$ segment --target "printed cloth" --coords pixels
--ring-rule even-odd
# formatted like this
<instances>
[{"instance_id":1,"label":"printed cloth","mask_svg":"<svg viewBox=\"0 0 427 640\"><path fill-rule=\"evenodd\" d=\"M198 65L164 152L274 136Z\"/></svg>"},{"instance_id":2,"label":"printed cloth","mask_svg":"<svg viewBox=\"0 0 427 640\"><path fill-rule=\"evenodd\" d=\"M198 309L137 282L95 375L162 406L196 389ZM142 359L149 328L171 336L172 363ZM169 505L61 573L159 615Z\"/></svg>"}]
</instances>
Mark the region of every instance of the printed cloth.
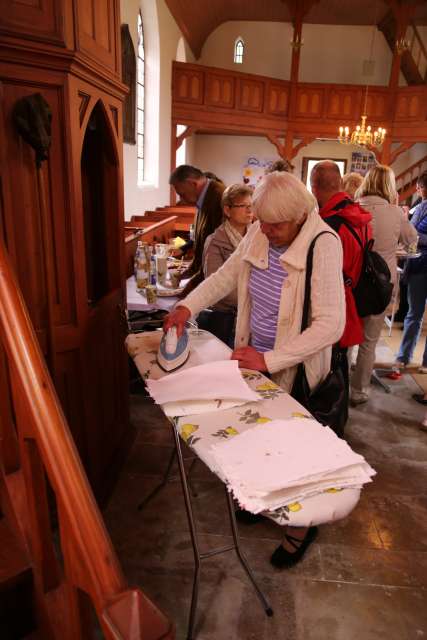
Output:
<instances>
[{"instance_id":1,"label":"printed cloth","mask_svg":"<svg viewBox=\"0 0 427 640\"><path fill-rule=\"evenodd\" d=\"M224 481L215 459L213 448L218 443L232 438L251 429L255 426L275 420L295 420L295 427L299 420L312 418L302 406L280 387L259 372L242 370L242 374L248 385L258 396L258 402L248 402L241 406L220 410L216 409L201 415L195 413L173 418L172 422L183 440L206 465ZM316 495L295 501L284 499L280 505L273 509L267 509L261 513L280 525L303 526L317 525L338 520L347 516L356 505L360 496L361 488L344 488L332 482L329 487ZM143 379L166 376L156 363L156 355L161 336L160 331L127 336L126 345ZM224 353L230 354L231 350L208 332L190 332L190 358L183 367L224 358Z\"/></svg>"}]
</instances>

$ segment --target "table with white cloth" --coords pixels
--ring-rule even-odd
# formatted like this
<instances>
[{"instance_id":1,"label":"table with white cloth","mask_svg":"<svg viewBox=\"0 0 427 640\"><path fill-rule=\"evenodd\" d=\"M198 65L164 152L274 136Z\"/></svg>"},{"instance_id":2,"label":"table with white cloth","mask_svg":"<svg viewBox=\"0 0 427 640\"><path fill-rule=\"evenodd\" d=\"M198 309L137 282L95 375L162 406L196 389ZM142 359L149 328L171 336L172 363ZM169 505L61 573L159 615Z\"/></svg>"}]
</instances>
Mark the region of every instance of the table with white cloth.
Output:
<instances>
[{"instance_id":1,"label":"table with white cloth","mask_svg":"<svg viewBox=\"0 0 427 640\"><path fill-rule=\"evenodd\" d=\"M176 304L179 299L176 295L172 295L172 291L168 296L158 296L154 303L148 303L144 291L139 291L136 286L136 281L134 276L130 276L126 282L127 309L130 311L150 311L160 309L168 311ZM188 279L182 281L183 287L188 281Z\"/></svg>"}]
</instances>

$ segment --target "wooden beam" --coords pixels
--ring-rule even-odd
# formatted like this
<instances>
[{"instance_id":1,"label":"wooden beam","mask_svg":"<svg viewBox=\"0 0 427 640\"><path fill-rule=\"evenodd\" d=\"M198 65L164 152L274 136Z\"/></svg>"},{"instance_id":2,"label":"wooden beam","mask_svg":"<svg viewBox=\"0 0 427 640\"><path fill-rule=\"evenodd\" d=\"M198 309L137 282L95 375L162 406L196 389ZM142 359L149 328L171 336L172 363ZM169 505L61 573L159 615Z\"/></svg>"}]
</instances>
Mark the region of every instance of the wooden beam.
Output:
<instances>
[{"instance_id":1,"label":"wooden beam","mask_svg":"<svg viewBox=\"0 0 427 640\"><path fill-rule=\"evenodd\" d=\"M420 4L420 0L409 0L405 2L401 2L397 0L387 0L395 19L396 24L395 43L404 38L410 21L414 14L417 5ZM392 92L390 96L393 105L395 102L393 93L398 87L401 62L401 56L395 45L393 52L393 56L389 82L389 88Z\"/></svg>"},{"instance_id":2,"label":"wooden beam","mask_svg":"<svg viewBox=\"0 0 427 640\"><path fill-rule=\"evenodd\" d=\"M178 136L176 138L176 150L178 149L186 138L190 136L198 130L195 127L187 126L185 130Z\"/></svg>"},{"instance_id":3,"label":"wooden beam","mask_svg":"<svg viewBox=\"0 0 427 640\"><path fill-rule=\"evenodd\" d=\"M285 145L280 142L277 136L269 133L265 135L271 143L276 147L278 154L282 159L286 159L285 150Z\"/></svg>"},{"instance_id":4,"label":"wooden beam","mask_svg":"<svg viewBox=\"0 0 427 640\"><path fill-rule=\"evenodd\" d=\"M296 145L296 146L292 148L291 159L295 157L301 149L309 144L315 140L317 138L314 136L310 137L304 137L301 142Z\"/></svg>"},{"instance_id":5,"label":"wooden beam","mask_svg":"<svg viewBox=\"0 0 427 640\"><path fill-rule=\"evenodd\" d=\"M399 155L409 149L415 144L410 142L404 142L406 143L401 143L398 148L393 151L390 156L389 164L392 165Z\"/></svg>"}]
</instances>

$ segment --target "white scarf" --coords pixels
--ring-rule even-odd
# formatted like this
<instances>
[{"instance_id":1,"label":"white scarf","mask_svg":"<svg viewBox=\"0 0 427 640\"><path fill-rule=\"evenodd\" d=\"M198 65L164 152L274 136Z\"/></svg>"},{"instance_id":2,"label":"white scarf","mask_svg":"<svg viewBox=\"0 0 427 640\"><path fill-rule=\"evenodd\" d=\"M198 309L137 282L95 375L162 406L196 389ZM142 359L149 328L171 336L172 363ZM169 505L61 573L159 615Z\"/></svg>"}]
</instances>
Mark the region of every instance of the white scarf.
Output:
<instances>
[{"instance_id":1,"label":"white scarf","mask_svg":"<svg viewBox=\"0 0 427 640\"><path fill-rule=\"evenodd\" d=\"M235 227L233 227L227 218L224 223L224 230L230 242L234 249L236 249L243 237L237 230ZM249 227L248 224L246 231Z\"/></svg>"}]
</instances>

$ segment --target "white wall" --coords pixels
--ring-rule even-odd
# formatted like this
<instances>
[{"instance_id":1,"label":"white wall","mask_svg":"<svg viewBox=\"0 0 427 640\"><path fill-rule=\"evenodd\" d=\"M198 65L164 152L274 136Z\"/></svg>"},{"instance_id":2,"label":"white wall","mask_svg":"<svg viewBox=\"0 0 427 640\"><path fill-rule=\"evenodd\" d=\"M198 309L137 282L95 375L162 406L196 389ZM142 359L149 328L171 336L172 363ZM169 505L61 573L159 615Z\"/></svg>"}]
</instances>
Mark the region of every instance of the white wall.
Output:
<instances>
[{"instance_id":1,"label":"white wall","mask_svg":"<svg viewBox=\"0 0 427 640\"><path fill-rule=\"evenodd\" d=\"M278 159L278 155L275 147L266 138L253 136L224 136L196 135L194 137L195 145L193 163L203 170L212 171L222 179L226 185L242 181L242 169L248 157L253 156L264 159ZM334 141L316 141L302 149L292 161L295 166L294 175L301 178L303 156L335 159L351 159L352 148Z\"/></svg>"},{"instance_id":2,"label":"white wall","mask_svg":"<svg viewBox=\"0 0 427 640\"><path fill-rule=\"evenodd\" d=\"M369 84L388 85L392 56L391 52L381 32L377 31L374 39L373 58L375 62L374 74L368 78L363 75L363 61L369 58L373 31L372 26L313 25L305 23L302 34L304 42L301 50L299 79L303 82L324 82L358 84ZM286 79L290 77L291 50L290 41L294 32L290 23L231 21L221 25L210 34L203 47L201 57L197 62L201 64ZM245 53L243 65L233 63L234 42L239 35L245 41Z\"/></svg>"},{"instance_id":3,"label":"white wall","mask_svg":"<svg viewBox=\"0 0 427 640\"><path fill-rule=\"evenodd\" d=\"M290 23L238 21L229 21L221 25L210 34L202 49L201 55L197 62L203 65L213 66L247 73L251 73L285 79L289 79L289 74L291 55L291 50L289 43L292 38L293 29ZM242 38L245 43L243 64L234 64L234 45L238 37Z\"/></svg>"},{"instance_id":4,"label":"white wall","mask_svg":"<svg viewBox=\"0 0 427 640\"><path fill-rule=\"evenodd\" d=\"M171 122L171 84L172 62L175 58L181 34L164 1L165 0L121 0L121 22L129 24L129 28L136 50L137 40L137 15L140 6L144 24L146 67L146 95L145 182L141 187L137 186L137 152L136 145L124 144L124 176L125 218L130 219L131 215L169 203L170 195L168 180L170 170ZM185 48L188 56L188 47ZM190 57L186 61L192 61Z\"/></svg>"}]
</instances>

